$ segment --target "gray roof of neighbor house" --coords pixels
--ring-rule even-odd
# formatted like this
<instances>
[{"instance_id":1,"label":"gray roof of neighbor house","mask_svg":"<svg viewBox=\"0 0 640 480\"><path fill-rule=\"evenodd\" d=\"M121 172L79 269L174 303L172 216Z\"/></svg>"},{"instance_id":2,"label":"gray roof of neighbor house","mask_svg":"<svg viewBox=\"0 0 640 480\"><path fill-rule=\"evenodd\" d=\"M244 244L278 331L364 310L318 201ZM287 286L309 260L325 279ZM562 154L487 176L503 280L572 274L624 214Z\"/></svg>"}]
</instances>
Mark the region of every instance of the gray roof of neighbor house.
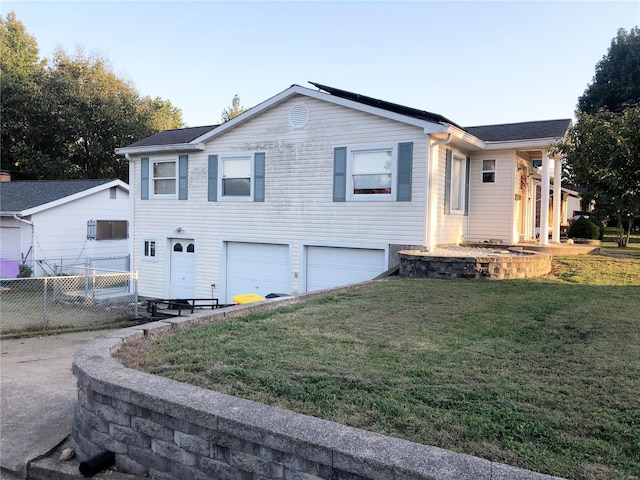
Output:
<instances>
[{"instance_id":1,"label":"gray roof of neighbor house","mask_svg":"<svg viewBox=\"0 0 640 480\"><path fill-rule=\"evenodd\" d=\"M103 179L101 180L52 180L30 181L20 181L0 182L0 211L16 213L61 199L107 183L113 182L113 179Z\"/></svg>"},{"instance_id":2,"label":"gray roof of neighbor house","mask_svg":"<svg viewBox=\"0 0 640 480\"><path fill-rule=\"evenodd\" d=\"M138 147L162 145L167 145L187 143L218 127L220 125L211 125L207 126L192 127L168 130L159 132L153 135L142 139L132 144L128 145L128 147Z\"/></svg>"},{"instance_id":3,"label":"gray roof of neighbor house","mask_svg":"<svg viewBox=\"0 0 640 480\"><path fill-rule=\"evenodd\" d=\"M495 142L504 141L527 140L545 138L562 138L565 134L571 122L571 119L561 119L557 120L536 121L494 125L467 127L463 129L484 141Z\"/></svg>"}]
</instances>

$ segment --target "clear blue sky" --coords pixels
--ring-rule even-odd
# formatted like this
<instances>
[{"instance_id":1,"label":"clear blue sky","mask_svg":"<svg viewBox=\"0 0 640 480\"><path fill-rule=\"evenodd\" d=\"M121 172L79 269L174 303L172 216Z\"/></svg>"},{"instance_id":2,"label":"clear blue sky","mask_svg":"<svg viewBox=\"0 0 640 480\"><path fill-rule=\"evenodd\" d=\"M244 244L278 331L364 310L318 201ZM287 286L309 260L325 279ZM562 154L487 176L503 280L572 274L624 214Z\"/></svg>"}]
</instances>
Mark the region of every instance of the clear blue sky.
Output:
<instances>
[{"instance_id":1,"label":"clear blue sky","mask_svg":"<svg viewBox=\"0 0 640 480\"><path fill-rule=\"evenodd\" d=\"M182 109L185 122L190 126L215 124L236 93L245 107L251 107L295 84L306 86L308 80L441 114L464 126L573 117L577 100L593 77L596 63L605 55L619 27L628 30L640 23L640 1L509 1L316 2L118 1L4 1L1 6L3 17L12 9L39 43L41 57L51 58L57 45L72 53L77 46L106 55L118 75L131 81L142 95L160 96Z\"/></svg>"}]
</instances>

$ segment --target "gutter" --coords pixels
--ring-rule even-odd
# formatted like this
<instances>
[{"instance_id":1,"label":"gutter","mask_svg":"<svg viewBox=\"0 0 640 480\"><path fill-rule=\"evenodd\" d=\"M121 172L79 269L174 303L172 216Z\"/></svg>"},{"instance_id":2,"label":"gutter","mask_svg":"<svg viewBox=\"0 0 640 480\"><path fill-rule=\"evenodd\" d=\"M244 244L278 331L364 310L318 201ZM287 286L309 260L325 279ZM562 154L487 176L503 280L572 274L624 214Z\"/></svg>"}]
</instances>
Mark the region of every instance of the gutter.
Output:
<instances>
[{"instance_id":1,"label":"gutter","mask_svg":"<svg viewBox=\"0 0 640 480\"><path fill-rule=\"evenodd\" d=\"M424 244L426 251L432 252L435 247L435 220L437 217L437 203L432 195L433 193L434 179L436 170L437 158L434 158L434 152L436 147L450 143L453 137L452 133L448 133L446 139L438 140L432 143L429 143L428 150L428 159L427 188L426 197L428 200L428 206L426 214L426 227Z\"/></svg>"},{"instance_id":2,"label":"gutter","mask_svg":"<svg viewBox=\"0 0 640 480\"><path fill-rule=\"evenodd\" d=\"M135 147L127 148L129 147L116 148L115 153L119 155L135 154L158 153L189 152L194 152L203 151L206 146L202 143L182 143L178 144L156 145Z\"/></svg>"},{"instance_id":3,"label":"gutter","mask_svg":"<svg viewBox=\"0 0 640 480\"><path fill-rule=\"evenodd\" d=\"M35 261L36 261L35 257L36 253L35 244L35 225L34 223L23 218L18 213L14 213L13 218L17 221L25 223L31 226L31 248L33 252L33 266L35 266ZM23 265L27 258L21 258ZM28 251L27 254L28 257Z\"/></svg>"}]
</instances>

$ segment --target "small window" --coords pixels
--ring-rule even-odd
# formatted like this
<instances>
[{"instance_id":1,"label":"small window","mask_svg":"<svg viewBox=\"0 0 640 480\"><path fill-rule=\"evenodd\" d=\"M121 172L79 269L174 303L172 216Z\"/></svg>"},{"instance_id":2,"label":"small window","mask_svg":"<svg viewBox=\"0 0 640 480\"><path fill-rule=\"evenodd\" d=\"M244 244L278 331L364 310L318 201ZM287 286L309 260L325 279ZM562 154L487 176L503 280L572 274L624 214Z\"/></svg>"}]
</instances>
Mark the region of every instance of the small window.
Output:
<instances>
[{"instance_id":1,"label":"small window","mask_svg":"<svg viewBox=\"0 0 640 480\"><path fill-rule=\"evenodd\" d=\"M177 183L177 161L154 161L152 168L152 191L154 196L175 196L177 191L176 189Z\"/></svg>"},{"instance_id":2,"label":"small window","mask_svg":"<svg viewBox=\"0 0 640 480\"><path fill-rule=\"evenodd\" d=\"M109 196L110 194L110 199L116 199L117 197L117 187L110 187Z\"/></svg>"},{"instance_id":3,"label":"small window","mask_svg":"<svg viewBox=\"0 0 640 480\"><path fill-rule=\"evenodd\" d=\"M144 249L143 256L146 258L155 258L156 256L156 242L153 240L145 240L144 243Z\"/></svg>"},{"instance_id":4,"label":"small window","mask_svg":"<svg viewBox=\"0 0 640 480\"><path fill-rule=\"evenodd\" d=\"M394 184L396 157L395 147L365 148L350 149L348 169L350 174L348 190L349 196L353 199L391 199L395 197Z\"/></svg>"},{"instance_id":5,"label":"small window","mask_svg":"<svg viewBox=\"0 0 640 480\"><path fill-rule=\"evenodd\" d=\"M191 244L188 244L186 252L187 251L189 253L194 253L195 251L195 247L193 243L189 243Z\"/></svg>"},{"instance_id":6,"label":"small window","mask_svg":"<svg viewBox=\"0 0 640 480\"><path fill-rule=\"evenodd\" d=\"M220 160L222 172L220 190L222 198L241 199L251 199L252 195L252 180L253 172L252 163L253 155L244 155L242 156L222 156Z\"/></svg>"},{"instance_id":7,"label":"small window","mask_svg":"<svg viewBox=\"0 0 640 480\"><path fill-rule=\"evenodd\" d=\"M496 165L496 159L486 159L482 161L482 183L495 183Z\"/></svg>"},{"instance_id":8,"label":"small window","mask_svg":"<svg viewBox=\"0 0 640 480\"><path fill-rule=\"evenodd\" d=\"M176 243L173 248L173 251L176 252L181 252L183 251L183 247L181 243Z\"/></svg>"},{"instance_id":9,"label":"small window","mask_svg":"<svg viewBox=\"0 0 640 480\"><path fill-rule=\"evenodd\" d=\"M465 210L465 187L466 165L466 158L460 156L454 155L452 159L451 181L450 204L451 211L456 211L460 212Z\"/></svg>"},{"instance_id":10,"label":"small window","mask_svg":"<svg viewBox=\"0 0 640 480\"><path fill-rule=\"evenodd\" d=\"M111 240L128 239L128 221L97 220L91 227L92 231L90 236L88 233L88 238L92 236L96 240Z\"/></svg>"}]
</instances>

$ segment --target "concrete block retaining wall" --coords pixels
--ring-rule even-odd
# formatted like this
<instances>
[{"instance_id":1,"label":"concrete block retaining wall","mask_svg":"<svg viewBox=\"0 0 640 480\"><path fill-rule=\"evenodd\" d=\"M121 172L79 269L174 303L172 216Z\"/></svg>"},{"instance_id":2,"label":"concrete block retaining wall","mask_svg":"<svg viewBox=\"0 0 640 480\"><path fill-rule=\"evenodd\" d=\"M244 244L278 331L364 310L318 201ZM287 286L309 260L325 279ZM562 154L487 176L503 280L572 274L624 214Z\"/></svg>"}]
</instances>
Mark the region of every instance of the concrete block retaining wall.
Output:
<instances>
[{"instance_id":1,"label":"concrete block retaining wall","mask_svg":"<svg viewBox=\"0 0 640 480\"><path fill-rule=\"evenodd\" d=\"M524 252L518 255L504 255L469 257L441 256L426 254L420 252L402 251L400 255L400 276L409 277L419 277L444 279L457 278L485 278L497 280L502 279L513 279L537 277L551 272L552 255L534 252Z\"/></svg>"},{"instance_id":2,"label":"concrete block retaining wall","mask_svg":"<svg viewBox=\"0 0 640 480\"><path fill-rule=\"evenodd\" d=\"M74 356L73 369L78 381L78 393L72 437L77 456L82 461L104 450L115 451L117 467L120 471L162 479L285 480L465 480L550 480L556 478L466 455L377 434L212 391L126 368L110 355L131 338L187 327L191 324L230 318L257 309L269 308L296 301L279 299L254 307L246 306L215 314L201 312L196 318L167 320L129 328L111 333L109 338L99 339L78 351Z\"/></svg>"}]
</instances>

